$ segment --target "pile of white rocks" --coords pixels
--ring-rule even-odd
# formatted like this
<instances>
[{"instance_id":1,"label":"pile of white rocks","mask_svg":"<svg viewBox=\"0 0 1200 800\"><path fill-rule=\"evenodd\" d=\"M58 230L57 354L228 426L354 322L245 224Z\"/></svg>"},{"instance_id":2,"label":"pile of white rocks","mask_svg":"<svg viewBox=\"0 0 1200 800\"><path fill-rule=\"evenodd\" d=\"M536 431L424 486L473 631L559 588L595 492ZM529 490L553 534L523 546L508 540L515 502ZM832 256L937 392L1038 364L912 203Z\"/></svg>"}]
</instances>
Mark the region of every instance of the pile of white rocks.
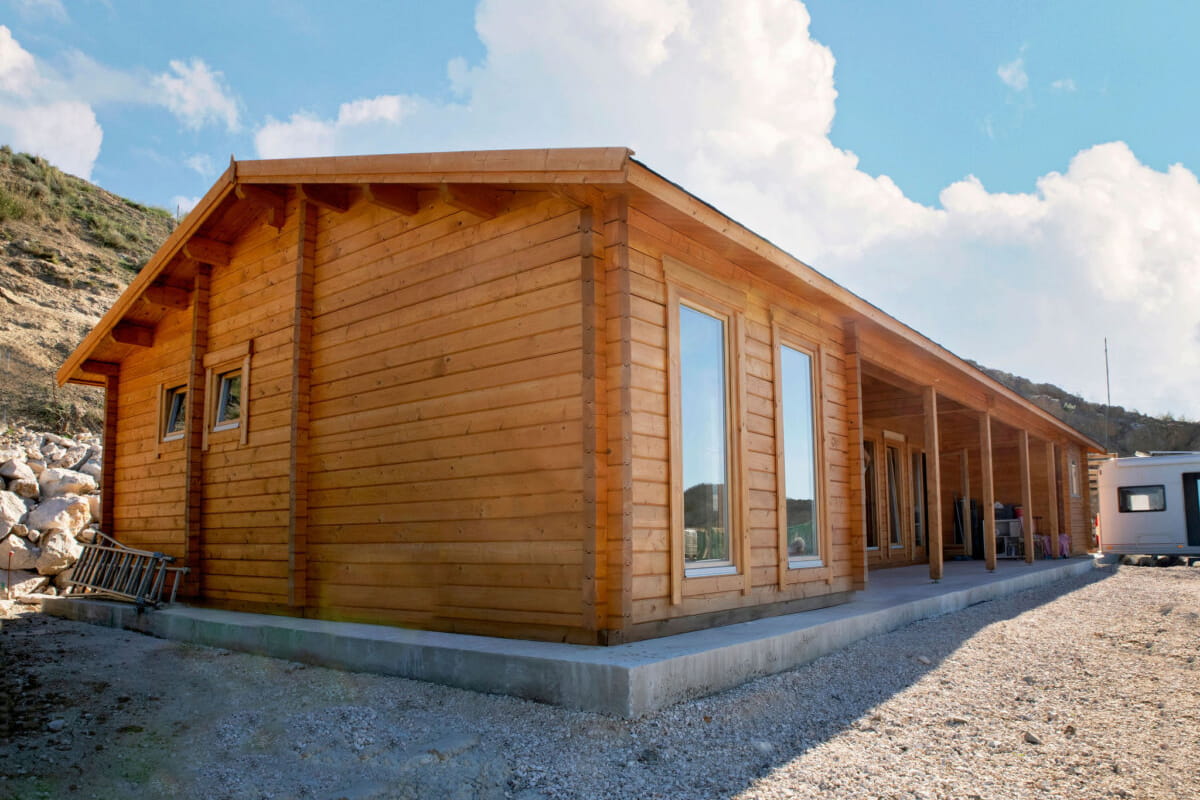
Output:
<instances>
[{"instance_id":1,"label":"pile of white rocks","mask_svg":"<svg viewBox=\"0 0 1200 800\"><path fill-rule=\"evenodd\" d=\"M7 430L0 441L0 580L5 586L0 595L12 598L37 594L69 593L71 572L82 551L81 543L95 540L100 516L100 486L103 453L99 438L88 432L72 438L20 428Z\"/></svg>"}]
</instances>

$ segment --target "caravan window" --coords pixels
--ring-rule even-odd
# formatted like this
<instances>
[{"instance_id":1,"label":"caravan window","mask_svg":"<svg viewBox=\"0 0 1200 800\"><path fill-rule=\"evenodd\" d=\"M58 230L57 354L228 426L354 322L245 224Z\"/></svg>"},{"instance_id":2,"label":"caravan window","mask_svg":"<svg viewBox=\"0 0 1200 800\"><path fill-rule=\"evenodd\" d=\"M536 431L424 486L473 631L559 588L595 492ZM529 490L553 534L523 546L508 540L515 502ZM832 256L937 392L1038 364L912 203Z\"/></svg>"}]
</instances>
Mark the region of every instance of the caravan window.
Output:
<instances>
[{"instance_id":1,"label":"caravan window","mask_svg":"<svg viewBox=\"0 0 1200 800\"><path fill-rule=\"evenodd\" d=\"M1131 486L1118 488L1119 512L1157 512L1166 510L1165 495L1165 488L1161 485L1151 486Z\"/></svg>"}]
</instances>

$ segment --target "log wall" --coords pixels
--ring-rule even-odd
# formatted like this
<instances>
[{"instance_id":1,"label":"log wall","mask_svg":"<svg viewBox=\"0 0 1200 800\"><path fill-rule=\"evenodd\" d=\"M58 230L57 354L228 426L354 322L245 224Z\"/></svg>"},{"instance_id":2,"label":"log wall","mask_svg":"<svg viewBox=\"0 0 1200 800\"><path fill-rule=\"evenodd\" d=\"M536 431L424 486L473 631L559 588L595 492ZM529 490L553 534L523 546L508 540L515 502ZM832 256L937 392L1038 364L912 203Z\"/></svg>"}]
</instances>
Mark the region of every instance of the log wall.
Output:
<instances>
[{"instance_id":1,"label":"log wall","mask_svg":"<svg viewBox=\"0 0 1200 800\"><path fill-rule=\"evenodd\" d=\"M440 202L427 203L411 218L361 203L344 216L325 212L317 221L313 294L309 448L308 589L310 607L322 616L428 626L453 631L577 639L588 626L583 610L584 475L582 251L583 211L563 199L544 198L486 221Z\"/></svg>"},{"instance_id":2,"label":"log wall","mask_svg":"<svg viewBox=\"0 0 1200 800\"><path fill-rule=\"evenodd\" d=\"M242 375L242 390L248 398L247 413L236 428L219 431L208 431L202 461L202 589L207 600L228 604L249 603L284 607L288 601L287 558L289 508L292 360L298 202L292 198L283 230L265 225L256 226L232 243L230 264L213 267L210 285L207 354L250 348L250 375ZM240 367L245 361L240 355L223 364L212 364L215 374L225 366ZM213 396L206 398L211 415Z\"/></svg>"},{"instance_id":3,"label":"log wall","mask_svg":"<svg viewBox=\"0 0 1200 800\"><path fill-rule=\"evenodd\" d=\"M635 630L670 630L671 620L820 597L853 590L854 571L850 525L849 424L843 321L758 279L639 207L628 210L631 445L632 457L632 623ZM668 384L668 278L665 260L675 260L700 274L689 289L709 283L716 301L738 305L742 372L741 499L745 505L744 528L735 527L732 545L740 569L736 576L680 578L679 602L673 601L672 561L682 562L682 553L672 553L670 525L670 432ZM785 308L792 331L820 349L825 489L824 510L833 548L825 557L829 569L786 570L781 584L775 460L774 377L771 305Z\"/></svg>"},{"instance_id":4,"label":"log wall","mask_svg":"<svg viewBox=\"0 0 1200 800\"><path fill-rule=\"evenodd\" d=\"M168 313L157 328L153 347L138 347L122 362L120 370L115 443L106 442L106 458L115 461L112 490L113 506L111 535L131 547L162 552L181 559L186 554L184 493L186 482L186 438L160 443L158 428L161 389L186 385L188 378L188 361L191 344L191 314L187 309Z\"/></svg>"}]
</instances>

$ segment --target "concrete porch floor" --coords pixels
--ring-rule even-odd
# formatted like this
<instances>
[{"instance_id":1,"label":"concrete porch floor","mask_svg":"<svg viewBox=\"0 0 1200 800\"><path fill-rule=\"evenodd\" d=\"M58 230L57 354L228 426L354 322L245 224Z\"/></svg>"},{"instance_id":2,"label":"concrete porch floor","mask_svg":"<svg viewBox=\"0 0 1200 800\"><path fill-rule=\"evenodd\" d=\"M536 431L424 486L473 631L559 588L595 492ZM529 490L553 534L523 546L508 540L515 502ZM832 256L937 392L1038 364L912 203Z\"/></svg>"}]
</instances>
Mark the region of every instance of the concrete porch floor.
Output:
<instances>
[{"instance_id":1,"label":"concrete porch floor","mask_svg":"<svg viewBox=\"0 0 1200 800\"><path fill-rule=\"evenodd\" d=\"M723 690L760 676L789 670L861 639L985 601L1088 572L1096 567L1091 556L1067 560L998 562L996 571L988 574L982 561L946 562L944 579L936 585L929 580L927 565L871 572L868 589L843 605L611 647L598 647L514 640L178 606L140 614L128 604L78 598L48 598L43 605L46 614L137 631L165 638L343 669L393 675L486 692L506 694L582 710L634 718L683 700Z\"/></svg>"}]
</instances>

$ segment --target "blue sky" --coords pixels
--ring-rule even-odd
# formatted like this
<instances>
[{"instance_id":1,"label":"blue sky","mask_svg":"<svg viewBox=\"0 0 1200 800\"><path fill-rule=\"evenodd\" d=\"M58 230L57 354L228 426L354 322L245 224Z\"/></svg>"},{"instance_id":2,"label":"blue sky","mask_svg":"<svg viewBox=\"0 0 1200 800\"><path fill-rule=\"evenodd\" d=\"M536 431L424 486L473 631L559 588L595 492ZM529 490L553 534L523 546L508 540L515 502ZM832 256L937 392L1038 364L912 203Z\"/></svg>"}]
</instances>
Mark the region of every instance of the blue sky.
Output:
<instances>
[{"instance_id":1,"label":"blue sky","mask_svg":"<svg viewBox=\"0 0 1200 800\"><path fill-rule=\"evenodd\" d=\"M208 187L230 158L529 146L630 145L643 161L963 357L1103 399L1103 335L1111 339L1114 402L1146 411L1200 416L1200 195L1196 84L1200 52L1188 38L1200 21L1200 3L1032 2L987 3L826 0L588 0L481 0L477 2L226 2L192 3L0 0L0 141L44 154L65 168L142 202L185 208Z\"/></svg>"}]
</instances>

